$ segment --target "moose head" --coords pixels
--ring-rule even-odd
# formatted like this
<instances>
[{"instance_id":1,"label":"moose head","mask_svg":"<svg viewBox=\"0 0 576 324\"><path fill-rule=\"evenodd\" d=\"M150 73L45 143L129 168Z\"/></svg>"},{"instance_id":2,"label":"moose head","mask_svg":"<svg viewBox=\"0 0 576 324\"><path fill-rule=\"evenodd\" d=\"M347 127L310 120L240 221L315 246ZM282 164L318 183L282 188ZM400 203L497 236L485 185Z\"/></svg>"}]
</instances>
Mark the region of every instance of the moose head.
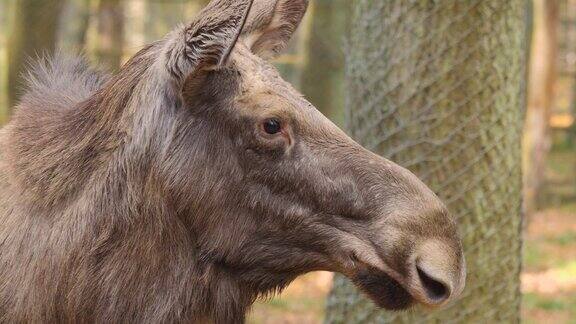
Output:
<instances>
[{"instance_id":1,"label":"moose head","mask_svg":"<svg viewBox=\"0 0 576 324\"><path fill-rule=\"evenodd\" d=\"M102 79L75 62L62 60L38 70L11 124L3 131L2 164L11 201L26 207L1 209L11 227L3 225L0 242L18 252L0 254L2 282L8 282L7 275L18 276L19 289L0 288L0 308L33 306L39 319L132 319L174 321L209 319L219 323L240 321L256 297L280 290L301 274L320 269L345 274L380 307L393 310L406 308L415 303L436 306L447 304L461 293L465 279L465 265L457 227L440 199L411 172L361 147L324 116L283 79L269 61L285 47L306 12L307 0L213 0L192 23L178 28L163 39L144 48L114 76ZM56 259L31 261L39 250ZM33 237L9 234L25 227ZM8 302L11 292L19 290L17 302ZM9 319L31 319L14 311ZM45 315L61 311L74 315ZM37 289L40 284L53 288Z\"/></svg>"},{"instance_id":2,"label":"moose head","mask_svg":"<svg viewBox=\"0 0 576 324\"><path fill-rule=\"evenodd\" d=\"M189 147L178 141L169 151L179 151L173 161L189 169L173 168L174 190L198 238L202 259L224 266L233 278L258 294L282 287L299 275L313 270L325 270L343 273L352 280L380 306L391 309L402 309L416 302L428 305L441 305L456 297L463 289L465 265L455 223L442 203L418 178L405 169L362 148L325 117L279 76L274 67L267 61L284 48L303 17L307 7L307 0L231 1L212 1L196 22L172 34L163 46L168 58L163 63L182 95L184 114L180 134Z\"/></svg>"}]
</instances>

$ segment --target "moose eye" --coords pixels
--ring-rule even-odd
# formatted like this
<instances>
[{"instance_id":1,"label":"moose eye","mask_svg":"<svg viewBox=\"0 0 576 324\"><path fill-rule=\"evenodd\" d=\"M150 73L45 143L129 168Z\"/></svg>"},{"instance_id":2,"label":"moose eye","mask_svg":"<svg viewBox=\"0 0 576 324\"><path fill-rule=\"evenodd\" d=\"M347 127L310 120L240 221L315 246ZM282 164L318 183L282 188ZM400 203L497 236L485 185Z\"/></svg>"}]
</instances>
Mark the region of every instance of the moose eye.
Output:
<instances>
[{"instance_id":1,"label":"moose eye","mask_svg":"<svg viewBox=\"0 0 576 324\"><path fill-rule=\"evenodd\" d=\"M264 121L263 125L264 131L268 134L273 135L279 133L282 129L280 121L276 119L269 119L265 121Z\"/></svg>"}]
</instances>

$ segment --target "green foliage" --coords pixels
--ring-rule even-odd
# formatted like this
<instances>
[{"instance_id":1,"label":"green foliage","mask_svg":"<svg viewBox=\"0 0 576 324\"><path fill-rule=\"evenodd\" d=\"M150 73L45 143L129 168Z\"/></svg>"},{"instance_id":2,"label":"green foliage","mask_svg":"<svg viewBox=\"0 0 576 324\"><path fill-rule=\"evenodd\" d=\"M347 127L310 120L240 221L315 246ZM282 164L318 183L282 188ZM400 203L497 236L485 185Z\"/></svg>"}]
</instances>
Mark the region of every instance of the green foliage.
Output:
<instances>
[{"instance_id":1,"label":"green foliage","mask_svg":"<svg viewBox=\"0 0 576 324\"><path fill-rule=\"evenodd\" d=\"M528 293L523 296L524 300L524 306L530 308L538 308L546 310L564 310L568 308L568 304L565 300L559 299L554 299L543 297L537 294L532 293Z\"/></svg>"},{"instance_id":2,"label":"green foliage","mask_svg":"<svg viewBox=\"0 0 576 324\"><path fill-rule=\"evenodd\" d=\"M555 235L549 235L542 237L530 239L525 242L523 254L523 261L524 269L530 271L541 271L553 268L561 268L568 272L573 271L575 264L566 258L561 252L557 252L559 249L572 247L576 247L576 232L569 231L567 232ZM576 272L574 272L574 276L576 277Z\"/></svg>"},{"instance_id":3,"label":"green foliage","mask_svg":"<svg viewBox=\"0 0 576 324\"><path fill-rule=\"evenodd\" d=\"M528 269L537 269L543 266L541 261L548 257L542 251L538 244L531 244L529 242L524 245L524 255L523 259L524 263L524 267Z\"/></svg>"},{"instance_id":4,"label":"green foliage","mask_svg":"<svg viewBox=\"0 0 576 324\"><path fill-rule=\"evenodd\" d=\"M546 182L539 198L539 206L541 209L552 208L560 208L568 212L572 212L576 211L576 150L565 147L563 148L556 148L550 152L547 159Z\"/></svg>"},{"instance_id":5,"label":"green foliage","mask_svg":"<svg viewBox=\"0 0 576 324\"><path fill-rule=\"evenodd\" d=\"M576 232L568 232L558 236L549 238L549 239L552 243L557 244L563 246L576 245Z\"/></svg>"},{"instance_id":6,"label":"green foliage","mask_svg":"<svg viewBox=\"0 0 576 324\"><path fill-rule=\"evenodd\" d=\"M523 299L523 307L525 314L541 313L538 318L549 318L553 321L550 323L555 323L576 324L576 292L570 293L561 293L550 295L544 295L532 293L524 294ZM524 321L527 323L542 323L539 321L534 321L529 317ZM558 320L553 320L554 317Z\"/></svg>"}]
</instances>

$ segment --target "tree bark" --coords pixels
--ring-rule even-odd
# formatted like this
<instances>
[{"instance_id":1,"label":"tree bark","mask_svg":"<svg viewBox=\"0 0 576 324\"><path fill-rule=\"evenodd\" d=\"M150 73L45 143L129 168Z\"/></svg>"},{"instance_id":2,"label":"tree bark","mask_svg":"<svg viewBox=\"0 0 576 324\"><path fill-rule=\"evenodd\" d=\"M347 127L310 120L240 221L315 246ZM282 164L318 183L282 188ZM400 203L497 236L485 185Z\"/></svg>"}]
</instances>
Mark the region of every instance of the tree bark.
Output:
<instances>
[{"instance_id":1,"label":"tree bark","mask_svg":"<svg viewBox=\"0 0 576 324\"><path fill-rule=\"evenodd\" d=\"M123 52L124 30L124 23L123 0L100 0L98 8L98 32L96 50L96 55L100 63L113 70L118 70L122 64Z\"/></svg>"},{"instance_id":2,"label":"tree bark","mask_svg":"<svg viewBox=\"0 0 576 324\"><path fill-rule=\"evenodd\" d=\"M58 25L62 7L64 1L60 0L18 0L13 7L13 22L8 44L8 103L9 107L13 107L21 94L22 82L22 75L27 65L26 63L37 56L52 53L55 49L57 37Z\"/></svg>"},{"instance_id":3,"label":"tree bark","mask_svg":"<svg viewBox=\"0 0 576 324\"><path fill-rule=\"evenodd\" d=\"M312 16L311 29L307 47L306 62L302 75L301 85L303 93L323 114L332 119L342 119L341 113L343 112L344 98L343 70L344 62L343 39L346 26L347 0L317 0L312 2L309 12Z\"/></svg>"},{"instance_id":4,"label":"tree bark","mask_svg":"<svg viewBox=\"0 0 576 324\"><path fill-rule=\"evenodd\" d=\"M66 51L80 53L86 45L88 28L90 21L90 0L67 0L63 9L62 20L66 22L65 24L60 24L58 48Z\"/></svg>"},{"instance_id":5,"label":"tree bark","mask_svg":"<svg viewBox=\"0 0 576 324\"><path fill-rule=\"evenodd\" d=\"M7 67L8 65L6 55L6 49L7 37L10 33L10 29L8 21L8 15L11 11L13 0L6 1L0 1L0 26L5 32L0 34L0 127L8 120L8 111L7 84Z\"/></svg>"},{"instance_id":6,"label":"tree bark","mask_svg":"<svg viewBox=\"0 0 576 324\"><path fill-rule=\"evenodd\" d=\"M157 40L163 37L169 32L174 29L176 24L183 23L187 23L193 20L196 14L210 2L210 0L181 1L166 2L146 0L147 10L147 16L145 27L145 32L148 42Z\"/></svg>"},{"instance_id":7,"label":"tree bark","mask_svg":"<svg viewBox=\"0 0 576 324\"><path fill-rule=\"evenodd\" d=\"M535 29L529 80L528 105L527 117L523 142L524 146L524 209L527 216L532 215L537 208L539 193L543 184L546 158L550 146L549 131L549 126L554 96L554 88L556 77L556 65L558 46L559 0L535 0Z\"/></svg>"},{"instance_id":8,"label":"tree bark","mask_svg":"<svg viewBox=\"0 0 576 324\"><path fill-rule=\"evenodd\" d=\"M353 2L347 71L349 98L347 106L347 127L354 138L372 150L412 170L430 186L446 203L460 225L464 243L468 272L467 286L460 300L445 310L396 313L378 311L345 279L338 277L328 302L327 322L332 323L457 323L488 323L519 322L520 299L519 278L521 265L521 135L525 97L526 49L526 2L522 0L495 1L489 0L465 1L439 0L398 0L378 1L358 0Z\"/></svg>"}]
</instances>

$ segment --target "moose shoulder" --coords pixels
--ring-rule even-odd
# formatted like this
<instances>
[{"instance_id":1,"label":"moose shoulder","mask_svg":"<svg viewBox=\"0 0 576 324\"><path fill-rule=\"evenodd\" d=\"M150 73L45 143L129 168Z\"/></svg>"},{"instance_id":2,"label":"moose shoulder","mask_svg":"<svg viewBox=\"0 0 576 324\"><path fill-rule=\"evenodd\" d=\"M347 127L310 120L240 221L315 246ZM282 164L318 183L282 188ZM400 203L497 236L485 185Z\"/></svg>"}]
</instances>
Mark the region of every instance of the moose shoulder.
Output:
<instances>
[{"instance_id":1,"label":"moose shoulder","mask_svg":"<svg viewBox=\"0 0 576 324\"><path fill-rule=\"evenodd\" d=\"M464 287L465 268L455 224L438 198L410 172L362 148L336 127L281 78L267 60L283 49L306 11L307 0L213 0L190 25L178 28L165 38L144 48L114 76L105 76L89 68L79 59L57 57L41 63L30 73L29 86L10 123L0 133L0 323L91 322L129 322L142 323L199 322L240 323L257 297L278 291L300 275L317 269L344 273L377 304L388 309L404 309L415 303L438 306L455 299Z\"/></svg>"}]
</instances>

